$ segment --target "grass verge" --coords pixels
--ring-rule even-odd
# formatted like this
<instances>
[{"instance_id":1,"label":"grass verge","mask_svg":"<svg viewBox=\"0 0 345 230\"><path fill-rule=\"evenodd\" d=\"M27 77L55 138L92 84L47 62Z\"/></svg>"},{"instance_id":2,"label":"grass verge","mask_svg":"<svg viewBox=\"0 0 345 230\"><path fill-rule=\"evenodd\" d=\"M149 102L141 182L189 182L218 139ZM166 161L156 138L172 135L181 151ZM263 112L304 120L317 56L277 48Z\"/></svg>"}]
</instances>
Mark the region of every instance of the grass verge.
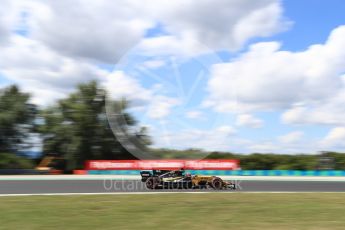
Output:
<instances>
[{"instance_id":1,"label":"grass verge","mask_svg":"<svg viewBox=\"0 0 345 230\"><path fill-rule=\"evenodd\" d=\"M209 194L166 194L144 195L105 195L59 196L0 197L0 229L43 229L47 230L54 229L80 229L84 230L93 229L188 229L192 230L197 229L315 229L343 229L345 225L345 193L306 193L284 194L226 193L211 193Z\"/></svg>"}]
</instances>

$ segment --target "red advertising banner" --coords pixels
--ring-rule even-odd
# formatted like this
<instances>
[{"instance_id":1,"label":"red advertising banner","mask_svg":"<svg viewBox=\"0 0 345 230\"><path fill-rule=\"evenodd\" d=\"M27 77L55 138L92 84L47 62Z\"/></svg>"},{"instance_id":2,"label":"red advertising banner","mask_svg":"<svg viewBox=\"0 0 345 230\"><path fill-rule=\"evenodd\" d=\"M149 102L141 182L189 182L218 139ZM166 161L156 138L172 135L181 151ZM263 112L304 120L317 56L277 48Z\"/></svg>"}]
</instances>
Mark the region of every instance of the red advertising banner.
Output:
<instances>
[{"instance_id":1,"label":"red advertising banner","mask_svg":"<svg viewBox=\"0 0 345 230\"><path fill-rule=\"evenodd\" d=\"M150 170L154 169L167 170L176 170L180 169L199 170L234 170L239 169L239 160L228 159L224 160L94 160L86 161L85 169L88 170Z\"/></svg>"}]
</instances>

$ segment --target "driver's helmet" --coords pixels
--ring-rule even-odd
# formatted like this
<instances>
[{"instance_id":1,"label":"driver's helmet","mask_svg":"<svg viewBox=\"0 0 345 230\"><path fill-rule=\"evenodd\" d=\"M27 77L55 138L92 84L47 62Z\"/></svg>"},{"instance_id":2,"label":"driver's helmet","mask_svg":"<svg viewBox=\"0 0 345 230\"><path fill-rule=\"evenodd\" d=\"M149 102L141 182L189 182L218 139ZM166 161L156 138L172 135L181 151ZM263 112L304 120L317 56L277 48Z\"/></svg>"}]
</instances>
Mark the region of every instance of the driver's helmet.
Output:
<instances>
[{"instance_id":1,"label":"driver's helmet","mask_svg":"<svg viewBox=\"0 0 345 230\"><path fill-rule=\"evenodd\" d=\"M192 176L191 173L188 172L184 175L189 178Z\"/></svg>"}]
</instances>

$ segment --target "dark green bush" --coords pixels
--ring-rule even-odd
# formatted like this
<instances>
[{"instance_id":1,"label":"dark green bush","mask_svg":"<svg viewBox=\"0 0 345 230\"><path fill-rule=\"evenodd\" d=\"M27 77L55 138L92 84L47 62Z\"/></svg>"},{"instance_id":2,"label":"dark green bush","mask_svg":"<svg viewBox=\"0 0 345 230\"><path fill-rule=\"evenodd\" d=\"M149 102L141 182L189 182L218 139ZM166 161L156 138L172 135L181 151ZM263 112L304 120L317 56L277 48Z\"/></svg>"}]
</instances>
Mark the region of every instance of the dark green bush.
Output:
<instances>
[{"instance_id":1,"label":"dark green bush","mask_svg":"<svg viewBox=\"0 0 345 230\"><path fill-rule=\"evenodd\" d=\"M10 153L0 153L0 169L33 169L34 165L33 161L29 159L24 157L18 156L16 154Z\"/></svg>"}]
</instances>

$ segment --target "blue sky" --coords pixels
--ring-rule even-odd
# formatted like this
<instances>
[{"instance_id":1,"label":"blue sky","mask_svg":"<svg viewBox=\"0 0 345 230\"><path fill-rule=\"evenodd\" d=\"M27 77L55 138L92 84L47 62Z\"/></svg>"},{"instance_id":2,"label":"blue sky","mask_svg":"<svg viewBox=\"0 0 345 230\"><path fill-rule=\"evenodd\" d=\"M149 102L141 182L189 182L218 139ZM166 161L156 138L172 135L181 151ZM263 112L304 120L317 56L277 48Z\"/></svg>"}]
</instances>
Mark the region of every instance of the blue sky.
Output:
<instances>
[{"instance_id":1,"label":"blue sky","mask_svg":"<svg viewBox=\"0 0 345 230\"><path fill-rule=\"evenodd\" d=\"M345 24L345 18L343 13L345 9L344 1L338 0L332 0L328 1L318 0L307 0L299 1L289 0L287 1L283 1L283 5L286 17L294 21L293 28L286 33L282 33L272 37L272 39L283 41L283 48L293 51L303 50L304 49L311 44L322 43L327 39L330 31L339 26Z\"/></svg>"},{"instance_id":2,"label":"blue sky","mask_svg":"<svg viewBox=\"0 0 345 230\"><path fill-rule=\"evenodd\" d=\"M112 98L127 97L132 103L131 111L141 124L148 127L155 146L180 149L195 148L218 151L230 151L242 153L259 152L298 153L314 153L324 150L344 151L345 128L343 103L345 99L344 77L345 69L345 16L345 4L339 0L323 1L319 0L285 1L268 0L248 1L178 1L163 3L151 0L144 4L139 2L110 2L106 4L89 1L75 1L76 9L67 9L63 4L31 1L5 1L3 9L6 14L0 14L0 86L18 84L25 91L32 93L34 102L44 107L72 92L76 84L96 79L111 92Z\"/></svg>"}]
</instances>

